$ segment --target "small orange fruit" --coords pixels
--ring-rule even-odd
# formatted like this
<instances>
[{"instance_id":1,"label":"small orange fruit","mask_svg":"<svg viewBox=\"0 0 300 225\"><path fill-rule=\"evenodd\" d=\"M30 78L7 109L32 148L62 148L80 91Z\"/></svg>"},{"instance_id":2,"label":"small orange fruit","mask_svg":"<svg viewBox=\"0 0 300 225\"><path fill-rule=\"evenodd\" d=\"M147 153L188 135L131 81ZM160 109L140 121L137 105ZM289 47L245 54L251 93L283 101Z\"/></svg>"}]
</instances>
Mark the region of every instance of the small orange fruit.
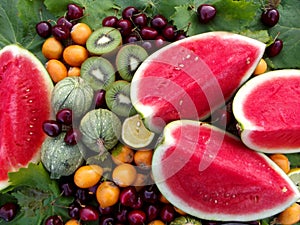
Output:
<instances>
[{"instance_id":1,"label":"small orange fruit","mask_svg":"<svg viewBox=\"0 0 300 225\"><path fill-rule=\"evenodd\" d=\"M42 54L46 57L44 58L51 59L59 59L62 55L63 50L64 48L61 42L56 39L53 37L48 37L50 38L46 39L42 46Z\"/></svg>"},{"instance_id":2,"label":"small orange fruit","mask_svg":"<svg viewBox=\"0 0 300 225\"><path fill-rule=\"evenodd\" d=\"M71 32L71 39L77 44L81 45L85 45L87 40L91 34L92 32L91 28L86 24L84 23L78 23L72 27Z\"/></svg>"},{"instance_id":3,"label":"small orange fruit","mask_svg":"<svg viewBox=\"0 0 300 225\"><path fill-rule=\"evenodd\" d=\"M65 65L60 61L56 59L50 59L46 64L45 66L50 76L53 81L53 82L57 83L58 82L66 77L67 77L67 69Z\"/></svg>"},{"instance_id":4,"label":"small orange fruit","mask_svg":"<svg viewBox=\"0 0 300 225\"><path fill-rule=\"evenodd\" d=\"M75 67L80 67L83 62L88 58L89 54L86 48L80 45L70 45L64 49L63 54L63 58L66 63L70 66Z\"/></svg>"}]
</instances>

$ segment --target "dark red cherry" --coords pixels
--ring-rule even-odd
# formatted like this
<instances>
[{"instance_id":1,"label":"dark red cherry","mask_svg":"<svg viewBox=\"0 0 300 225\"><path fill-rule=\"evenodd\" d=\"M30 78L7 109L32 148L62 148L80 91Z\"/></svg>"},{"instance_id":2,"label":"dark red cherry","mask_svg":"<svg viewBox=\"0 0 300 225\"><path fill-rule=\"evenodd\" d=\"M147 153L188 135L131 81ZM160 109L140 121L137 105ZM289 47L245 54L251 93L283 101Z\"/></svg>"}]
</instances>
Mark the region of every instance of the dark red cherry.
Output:
<instances>
[{"instance_id":1,"label":"dark red cherry","mask_svg":"<svg viewBox=\"0 0 300 225\"><path fill-rule=\"evenodd\" d=\"M279 11L277 9L273 8L272 9L268 9L264 11L263 12L261 16L261 20L263 24L269 27L273 27L274 26L278 23L279 19Z\"/></svg>"},{"instance_id":2,"label":"dark red cherry","mask_svg":"<svg viewBox=\"0 0 300 225\"><path fill-rule=\"evenodd\" d=\"M75 203L73 203L69 206L68 210L68 214L71 218L75 219L79 219L79 214L80 208L81 208L79 204Z\"/></svg>"},{"instance_id":3,"label":"dark red cherry","mask_svg":"<svg viewBox=\"0 0 300 225\"><path fill-rule=\"evenodd\" d=\"M127 217L129 210L129 209L125 207L121 207L115 214L115 216L117 220L118 221L122 223L126 223L127 221Z\"/></svg>"},{"instance_id":4,"label":"dark red cherry","mask_svg":"<svg viewBox=\"0 0 300 225\"><path fill-rule=\"evenodd\" d=\"M158 31L152 27L143 27L140 32L142 39L147 40L155 40L155 39L158 35Z\"/></svg>"},{"instance_id":5,"label":"dark red cherry","mask_svg":"<svg viewBox=\"0 0 300 225\"><path fill-rule=\"evenodd\" d=\"M106 216L101 216L99 220L99 225L114 225L115 223L115 218L108 215L104 215Z\"/></svg>"},{"instance_id":6,"label":"dark red cherry","mask_svg":"<svg viewBox=\"0 0 300 225\"><path fill-rule=\"evenodd\" d=\"M140 11L136 8L132 6L129 6L125 8L122 12L122 17L123 19L127 19L130 20L133 16L139 12Z\"/></svg>"},{"instance_id":7,"label":"dark red cherry","mask_svg":"<svg viewBox=\"0 0 300 225\"><path fill-rule=\"evenodd\" d=\"M61 217L57 215L53 215L53 216L48 217L45 222L45 225L63 225L64 223Z\"/></svg>"},{"instance_id":8,"label":"dark red cherry","mask_svg":"<svg viewBox=\"0 0 300 225\"><path fill-rule=\"evenodd\" d=\"M152 28L160 30L164 28L168 23L167 19L162 15L156 15L151 19L150 23L151 27L154 27Z\"/></svg>"},{"instance_id":9,"label":"dark red cherry","mask_svg":"<svg viewBox=\"0 0 300 225\"><path fill-rule=\"evenodd\" d=\"M94 95L94 99L95 109L101 108L105 108L106 106L105 97L106 91L103 89L99 89L101 90L97 90Z\"/></svg>"},{"instance_id":10,"label":"dark red cherry","mask_svg":"<svg viewBox=\"0 0 300 225\"><path fill-rule=\"evenodd\" d=\"M79 130L74 128L70 128L66 133L64 138L64 142L68 145L76 145L81 138L81 134Z\"/></svg>"},{"instance_id":11,"label":"dark red cherry","mask_svg":"<svg viewBox=\"0 0 300 225\"><path fill-rule=\"evenodd\" d=\"M73 25L66 17L60 17L57 21L57 23L56 24L67 28L68 30L72 30L70 29L74 26Z\"/></svg>"},{"instance_id":12,"label":"dark red cherry","mask_svg":"<svg viewBox=\"0 0 300 225\"><path fill-rule=\"evenodd\" d=\"M204 24L209 22L214 19L215 15L216 15L217 11L215 7L209 4L200 4L202 5L198 6L197 11L198 21L199 19L200 23L204 23Z\"/></svg>"},{"instance_id":13,"label":"dark red cherry","mask_svg":"<svg viewBox=\"0 0 300 225\"><path fill-rule=\"evenodd\" d=\"M174 41L176 33L176 31L175 27L171 25L167 25L162 31L162 35L169 41Z\"/></svg>"},{"instance_id":14,"label":"dark red cherry","mask_svg":"<svg viewBox=\"0 0 300 225\"><path fill-rule=\"evenodd\" d=\"M142 13L138 14L133 16L133 23L137 26L141 28L147 26L148 22L148 19L146 14Z\"/></svg>"},{"instance_id":15,"label":"dark red cherry","mask_svg":"<svg viewBox=\"0 0 300 225\"><path fill-rule=\"evenodd\" d=\"M129 34L129 35L125 37L124 42L125 43L133 43L139 41L140 39L139 35L138 35L134 33L133 34Z\"/></svg>"},{"instance_id":16,"label":"dark red cherry","mask_svg":"<svg viewBox=\"0 0 300 225\"><path fill-rule=\"evenodd\" d=\"M35 29L36 27L36 31L39 36L43 38L47 38L51 36L52 32L52 25L47 21L42 21L38 23L37 22Z\"/></svg>"},{"instance_id":17,"label":"dark red cherry","mask_svg":"<svg viewBox=\"0 0 300 225\"><path fill-rule=\"evenodd\" d=\"M84 12L83 8L76 4L68 4L67 8L67 12L66 16L68 20L72 20L81 19L79 18L83 17Z\"/></svg>"},{"instance_id":18,"label":"dark red cherry","mask_svg":"<svg viewBox=\"0 0 300 225\"><path fill-rule=\"evenodd\" d=\"M274 57L278 55L281 51L283 47L283 41L280 39L276 39L273 43L266 48L266 53L268 57Z\"/></svg>"},{"instance_id":19,"label":"dark red cherry","mask_svg":"<svg viewBox=\"0 0 300 225\"><path fill-rule=\"evenodd\" d=\"M82 221L93 221L98 220L99 216L99 212L98 211L95 207L87 205L87 206L81 208L79 212L79 216Z\"/></svg>"},{"instance_id":20,"label":"dark red cherry","mask_svg":"<svg viewBox=\"0 0 300 225\"><path fill-rule=\"evenodd\" d=\"M52 27L52 34L56 39L61 41L63 40L67 40L70 36L70 31L67 27L60 25L56 25Z\"/></svg>"},{"instance_id":21,"label":"dark red cherry","mask_svg":"<svg viewBox=\"0 0 300 225\"><path fill-rule=\"evenodd\" d=\"M124 206L133 207L133 205L137 202L138 196L138 194L135 187L133 186L129 186L124 188L123 188L120 193L119 198L120 203Z\"/></svg>"},{"instance_id":22,"label":"dark red cherry","mask_svg":"<svg viewBox=\"0 0 300 225\"><path fill-rule=\"evenodd\" d=\"M182 31L178 31L176 34L175 40L177 40L175 41L183 39L187 37L185 33Z\"/></svg>"},{"instance_id":23,"label":"dark red cherry","mask_svg":"<svg viewBox=\"0 0 300 225\"><path fill-rule=\"evenodd\" d=\"M167 204L165 205L161 208L160 215L161 220L168 223L174 220L176 213L175 209L174 208L171 204Z\"/></svg>"},{"instance_id":24,"label":"dark red cherry","mask_svg":"<svg viewBox=\"0 0 300 225\"><path fill-rule=\"evenodd\" d=\"M102 26L112 27L116 27L118 19L116 16L109 16L105 17L102 21Z\"/></svg>"},{"instance_id":25,"label":"dark red cherry","mask_svg":"<svg viewBox=\"0 0 300 225\"><path fill-rule=\"evenodd\" d=\"M43 122L42 128L43 130L48 136L53 137L57 137L62 131L62 125L60 123L55 120L47 120Z\"/></svg>"},{"instance_id":26,"label":"dark red cherry","mask_svg":"<svg viewBox=\"0 0 300 225\"><path fill-rule=\"evenodd\" d=\"M140 210L133 210L128 213L128 221L130 225L144 225L146 221L146 215L144 211Z\"/></svg>"},{"instance_id":27,"label":"dark red cherry","mask_svg":"<svg viewBox=\"0 0 300 225\"><path fill-rule=\"evenodd\" d=\"M159 209L158 205L155 205L152 204L148 205L145 207L145 211L146 213L147 219L149 222L155 220L157 217L158 219L160 208Z\"/></svg>"},{"instance_id":28,"label":"dark red cherry","mask_svg":"<svg viewBox=\"0 0 300 225\"><path fill-rule=\"evenodd\" d=\"M0 208L0 218L1 218L6 221L10 221L16 216L18 208L17 204L10 202L3 204Z\"/></svg>"},{"instance_id":29,"label":"dark red cherry","mask_svg":"<svg viewBox=\"0 0 300 225\"><path fill-rule=\"evenodd\" d=\"M117 25L116 26L120 31L122 35L122 36L126 36L130 34L132 32L133 26L130 20L126 19L121 19L117 21Z\"/></svg>"},{"instance_id":30,"label":"dark red cherry","mask_svg":"<svg viewBox=\"0 0 300 225\"><path fill-rule=\"evenodd\" d=\"M63 109L62 109L57 112L56 117L56 121L57 121L63 124L67 125L71 125L72 123L72 110L67 108Z\"/></svg>"}]
</instances>

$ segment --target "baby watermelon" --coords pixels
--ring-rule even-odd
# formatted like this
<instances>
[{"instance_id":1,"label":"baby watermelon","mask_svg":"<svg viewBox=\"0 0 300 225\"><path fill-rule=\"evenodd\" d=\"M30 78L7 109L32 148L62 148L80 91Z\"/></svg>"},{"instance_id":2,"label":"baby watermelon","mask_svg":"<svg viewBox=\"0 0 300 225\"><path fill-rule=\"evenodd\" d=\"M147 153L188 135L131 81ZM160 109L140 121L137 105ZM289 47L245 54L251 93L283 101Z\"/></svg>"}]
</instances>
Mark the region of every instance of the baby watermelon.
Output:
<instances>
[{"instance_id":1,"label":"baby watermelon","mask_svg":"<svg viewBox=\"0 0 300 225\"><path fill-rule=\"evenodd\" d=\"M134 75L131 86L131 99L133 104L136 109L143 117L148 128L155 132L160 132L167 122L179 119L205 119L216 109L225 104L228 99L233 95L240 85L246 81L251 75L263 54L265 49L265 44L256 40L241 35L225 32L217 31L219 32L210 32L192 36L170 44L154 53L142 63Z\"/></svg>"},{"instance_id":2,"label":"baby watermelon","mask_svg":"<svg viewBox=\"0 0 300 225\"><path fill-rule=\"evenodd\" d=\"M300 152L300 78L300 70L285 69L283 70L271 71L261 75L257 76L250 80L241 87L235 96L233 102L233 113L240 125L241 131L241 138L245 145L255 150L270 153L289 153Z\"/></svg>"},{"instance_id":3,"label":"baby watermelon","mask_svg":"<svg viewBox=\"0 0 300 225\"><path fill-rule=\"evenodd\" d=\"M296 186L288 177L273 161L263 154L248 148L236 137L214 126L197 121L187 120L177 120L166 125L161 142L156 148L154 152L152 164L152 171L155 182L163 195L173 204L180 209L196 217L209 220L230 221L252 221L272 216L282 211L300 198L300 194Z\"/></svg>"},{"instance_id":4,"label":"baby watermelon","mask_svg":"<svg viewBox=\"0 0 300 225\"><path fill-rule=\"evenodd\" d=\"M53 88L53 84L49 76L42 63L31 53L27 50L17 45L8 45L0 51L0 124L0 190L8 185L8 172L15 171L22 167L27 166L29 162L35 162L40 160L40 148L45 138L45 135L42 129L42 123L50 117L50 100L51 92Z\"/></svg>"}]
</instances>

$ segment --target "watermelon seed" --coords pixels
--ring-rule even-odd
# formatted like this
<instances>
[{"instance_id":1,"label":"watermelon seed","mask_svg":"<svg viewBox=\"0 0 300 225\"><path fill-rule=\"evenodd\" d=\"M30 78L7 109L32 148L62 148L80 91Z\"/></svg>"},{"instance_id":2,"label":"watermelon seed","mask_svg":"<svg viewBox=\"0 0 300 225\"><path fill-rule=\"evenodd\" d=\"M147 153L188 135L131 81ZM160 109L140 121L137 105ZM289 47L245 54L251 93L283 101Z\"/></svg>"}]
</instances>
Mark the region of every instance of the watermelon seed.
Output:
<instances>
[{"instance_id":1,"label":"watermelon seed","mask_svg":"<svg viewBox=\"0 0 300 225\"><path fill-rule=\"evenodd\" d=\"M283 193L287 192L287 188L284 186L282 190Z\"/></svg>"},{"instance_id":2,"label":"watermelon seed","mask_svg":"<svg viewBox=\"0 0 300 225\"><path fill-rule=\"evenodd\" d=\"M192 56L190 55L188 55L187 54L186 59L188 59Z\"/></svg>"},{"instance_id":3,"label":"watermelon seed","mask_svg":"<svg viewBox=\"0 0 300 225\"><path fill-rule=\"evenodd\" d=\"M194 60L196 61L200 60L199 59L198 55L197 58L196 56Z\"/></svg>"},{"instance_id":4,"label":"watermelon seed","mask_svg":"<svg viewBox=\"0 0 300 225\"><path fill-rule=\"evenodd\" d=\"M184 63L183 65L182 63L178 65L179 67L183 68L184 67Z\"/></svg>"},{"instance_id":5,"label":"watermelon seed","mask_svg":"<svg viewBox=\"0 0 300 225\"><path fill-rule=\"evenodd\" d=\"M246 64L250 64L251 62L250 58L248 57L246 60Z\"/></svg>"}]
</instances>

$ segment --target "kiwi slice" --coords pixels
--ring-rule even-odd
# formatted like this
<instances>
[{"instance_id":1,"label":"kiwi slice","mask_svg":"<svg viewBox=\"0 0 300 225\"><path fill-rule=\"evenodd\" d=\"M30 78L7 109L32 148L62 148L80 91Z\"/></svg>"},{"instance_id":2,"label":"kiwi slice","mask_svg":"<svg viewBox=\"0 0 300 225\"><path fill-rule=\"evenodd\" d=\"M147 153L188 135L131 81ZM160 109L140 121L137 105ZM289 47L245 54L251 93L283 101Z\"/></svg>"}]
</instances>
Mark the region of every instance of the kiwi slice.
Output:
<instances>
[{"instance_id":1,"label":"kiwi slice","mask_svg":"<svg viewBox=\"0 0 300 225\"><path fill-rule=\"evenodd\" d=\"M148 57L148 54L146 50L141 46L133 44L127 44L129 45L125 45L119 49L119 50L116 57L116 64L117 70L122 78L127 81L131 81L135 72L140 64Z\"/></svg>"},{"instance_id":2,"label":"kiwi slice","mask_svg":"<svg viewBox=\"0 0 300 225\"><path fill-rule=\"evenodd\" d=\"M91 87L95 90L103 89L106 90L115 80L116 79L115 74L115 69L113 65L106 59L102 57L98 56L93 56L84 61L82 65L81 66L81 77L89 83Z\"/></svg>"},{"instance_id":3,"label":"kiwi slice","mask_svg":"<svg viewBox=\"0 0 300 225\"><path fill-rule=\"evenodd\" d=\"M116 114L123 117L127 117L136 114L136 111L132 104L130 97L130 82L123 80L118 80L113 83L109 88L106 93L105 96L106 103L109 109Z\"/></svg>"},{"instance_id":4,"label":"kiwi slice","mask_svg":"<svg viewBox=\"0 0 300 225\"><path fill-rule=\"evenodd\" d=\"M122 37L120 32L118 29L111 27L101 27L94 31L89 37L86 43L86 47L88 51L92 54L96 55L100 55L111 52L116 49L116 48L122 44Z\"/></svg>"}]
</instances>

